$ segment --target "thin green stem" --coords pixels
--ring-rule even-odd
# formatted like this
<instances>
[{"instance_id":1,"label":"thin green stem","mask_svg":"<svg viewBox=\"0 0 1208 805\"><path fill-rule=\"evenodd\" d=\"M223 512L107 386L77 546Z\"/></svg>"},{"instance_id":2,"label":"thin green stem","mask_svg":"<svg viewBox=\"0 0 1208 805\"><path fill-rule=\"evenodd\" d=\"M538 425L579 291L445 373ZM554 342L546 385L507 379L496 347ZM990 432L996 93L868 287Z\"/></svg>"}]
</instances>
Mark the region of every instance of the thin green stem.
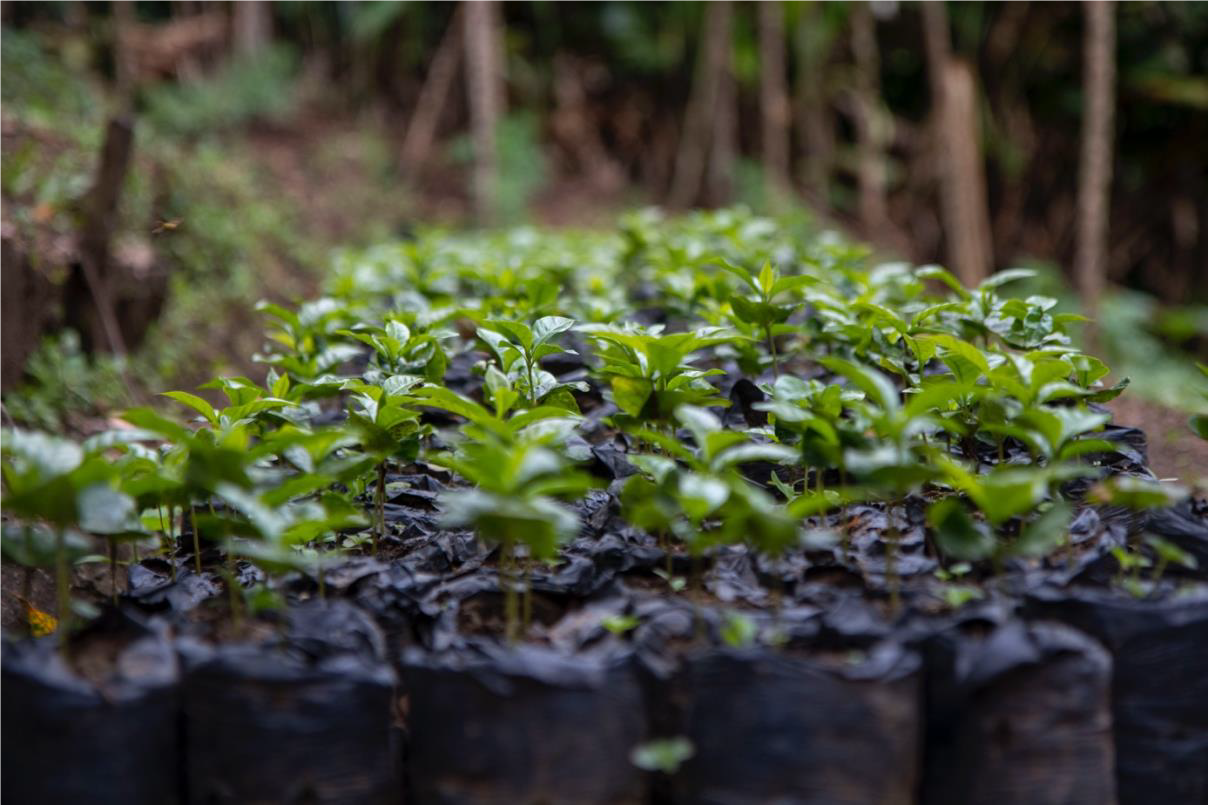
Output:
<instances>
[{"instance_id":1,"label":"thin green stem","mask_svg":"<svg viewBox=\"0 0 1208 805\"><path fill-rule=\"evenodd\" d=\"M236 628L240 628L243 623L243 615L241 601L241 590L234 570L229 565L224 572L226 580L229 598L229 605L233 622Z\"/></svg>"},{"instance_id":2,"label":"thin green stem","mask_svg":"<svg viewBox=\"0 0 1208 805\"><path fill-rule=\"evenodd\" d=\"M771 325L765 325L766 337L771 359L774 376L779 378L778 359L776 346Z\"/></svg>"},{"instance_id":3,"label":"thin green stem","mask_svg":"<svg viewBox=\"0 0 1208 805\"><path fill-rule=\"evenodd\" d=\"M535 379L533 368L533 363L529 356L526 354L525 358L529 384L529 404L535 406L537 403L536 394Z\"/></svg>"},{"instance_id":4,"label":"thin green stem","mask_svg":"<svg viewBox=\"0 0 1208 805\"><path fill-rule=\"evenodd\" d=\"M166 536L168 547L167 559L170 566L170 577L172 582L177 582L177 570L175 559L176 537L174 536L175 518L175 507L169 504L168 511L168 528Z\"/></svg>"},{"instance_id":5,"label":"thin green stem","mask_svg":"<svg viewBox=\"0 0 1208 805\"><path fill-rule=\"evenodd\" d=\"M379 548L379 542L385 533L384 507L385 497L386 469L385 461L378 463L377 472L377 482L375 494L375 523L372 535L372 555L377 558Z\"/></svg>"},{"instance_id":6,"label":"thin green stem","mask_svg":"<svg viewBox=\"0 0 1208 805\"><path fill-rule=\"evenodd\" d=\"M190 506L190 517L192 532L195 570L196 574L200 576L202 572L201 553L199 535L196 518L196 507L191 503Z\"/></svg>"}]
</instances>

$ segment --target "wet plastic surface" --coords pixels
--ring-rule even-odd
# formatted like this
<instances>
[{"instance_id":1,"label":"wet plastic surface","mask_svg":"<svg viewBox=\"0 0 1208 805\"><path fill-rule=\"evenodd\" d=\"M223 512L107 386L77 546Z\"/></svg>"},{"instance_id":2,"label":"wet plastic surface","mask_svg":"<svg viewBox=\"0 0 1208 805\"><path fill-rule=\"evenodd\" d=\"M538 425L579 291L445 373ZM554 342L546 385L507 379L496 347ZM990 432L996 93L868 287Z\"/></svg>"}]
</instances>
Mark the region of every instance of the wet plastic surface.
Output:
<instances>
[{"instance_id":1,"label":"wet plastic surface","mask_svg":"<svg viewBox=\"0 0 1208 805\"><path fill-rule=\"evenodd\" d=\"M1000 616L964 618L923 641L927 658L926 765L921 801L927 805L1110 805L1116 801L1111 703L1111 656L1095 641L1065 625L1040 621L1027 624Z\"/></svg>"},{"instance_id":2,"label":"wet plastic surface","mask_svg":"<svg viewBox=\"0 0 1208 805\"><path fill-rule=\"evenodd\" d=\"M324 605L316 603L291 613L290 624L282 638L258 644L211 645L184 638L178 646L184 661L183 709L188 803L394 803L400 801L398 734L393 726L395 675L381 658L383 646L376 628L359 610L341 602Z\"/></svg>"}]
</instances>

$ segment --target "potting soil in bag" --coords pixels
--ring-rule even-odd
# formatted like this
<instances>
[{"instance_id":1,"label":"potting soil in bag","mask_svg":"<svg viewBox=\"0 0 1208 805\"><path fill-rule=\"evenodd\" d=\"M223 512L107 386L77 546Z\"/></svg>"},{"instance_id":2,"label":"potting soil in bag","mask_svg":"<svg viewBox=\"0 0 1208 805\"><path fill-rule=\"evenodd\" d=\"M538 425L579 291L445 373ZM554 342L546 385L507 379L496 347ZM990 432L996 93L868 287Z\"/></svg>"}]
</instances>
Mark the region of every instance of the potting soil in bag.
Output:
<instances>
[{"instance_id":1,"label":"potting soil in bag","mask_svg":"<svg viewBox=\"0 0 1208 805\"><path fill-rule=\"evenodd\" d=\"M684 736L695 751L672 778L669 788L674 802L737 805L761 803L865 803L879 805L913 804L919 778L920 741L921 663L917 653L896 643L858 635L831 640L813 607L786 609L776 614L749 612L745 615L682 604L652 601L635 609L646 618L635 637L650 675L649 691L652 730L661 737ZM739 623L746 623L747 636L739 638Z\"/></svg>"},{"instance_id":2,"label":"potting soil in bag","mask_svg":"<svg viewBox=\"0 0 1208 805\"><path fill-rule=\"evenodd\" d=\"M891 805L912 803L918 778L919 668L918 658L896 645L884 644L867 656L828 660L771 649L735 650L720 649L686 659L672 682L672 694L685 702L684 733L696 750L675 781L678 802L735 805L775 802Z\"/></svg>"},{"instance_id":3,"label":"potting soil in bag","mask_svg":"<svg viewBox=\"0 0 1208 805\"><path fill-rule=\"evenodd\" d=\"M551 649L528 645L507 648L487 639L438 653L410 647L403 655L402 678L408 701L408 772L413 803L585 805L644 802L643 774L629 762L629 753L646 735L642 690L626 655L583 653L573 656Z\"/></svg>"},{"instance_id":4,"label":"potting soil in bag","mask_svg":"<svg viewBox=\"0 0 1208 805\"><path fill-rule=\"evenodd\" d=\"M395 675L384 660L380 633L369 618L347 602L315 602L290 609L288 627L281 636L256 643L210 645L189 637L179 642L184 665L185 777L189 803L254 805L258 803L393 803L402 802L397 731L394 725Z\"/></svg>"},{"instance_id":5,"label":"potting soil in bag","mask_svg":"<svg viewBox=\"0 0 1208 805\"><path fill-rule=\"evenodd\" d=\"M71 638L71 661L64 660L55 637L24 641L4 641L2 671L2 749L2 798L5 803L47 805L90 803L122 805L170 805L177 802L179 787L178 716L179 674L174 651L162 625L111 611Z\"/></svg>"},{"instance_id":6,"label":"potting soil in bag","mask_svg":"<svg viewBox=\"0 0 1208 805\"><path fill-rule=\"evenodd\" d=\"M1097 638L1111 651L1114 661L1112 694L1119 800L1122 805L1148 805L1152 803L1208 803L1208 589L1173 594L1162 600L1140 600L1112 590L1042 588L1029 595L1025 611L1034 616L1060 619Z\"/></svg>"},{"instance_id":7,"label":"potting soil in bag","mask_svg":"<svg viewBox=\"0 0 1208 805\"><path fill-rule=\"evenodd\" d=\"M925 765L922 804L929 805L1110 805L1115 802L1112 728L1110 707L1111 659L1104 647L1082 633L1061 624L1041 622L1028 624L1014 618L998 623L971 618L943 629L926 641L925 654L928 666Z\"/></svg>"}]
</instances>

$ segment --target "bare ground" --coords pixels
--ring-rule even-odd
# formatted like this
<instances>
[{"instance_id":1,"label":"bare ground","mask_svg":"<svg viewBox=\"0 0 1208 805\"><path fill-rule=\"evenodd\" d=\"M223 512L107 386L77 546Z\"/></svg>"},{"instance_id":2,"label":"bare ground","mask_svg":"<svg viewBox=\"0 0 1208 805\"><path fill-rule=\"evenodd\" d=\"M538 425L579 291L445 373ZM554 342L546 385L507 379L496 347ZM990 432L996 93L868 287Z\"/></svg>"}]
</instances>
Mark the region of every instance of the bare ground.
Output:
<instances>
[{"instance_id":1,"label":"bare ground","mask_svg":"<svg viewBox=\"0 0 1208 805\"><path fill-rule=\"evenodd\" d=\"M1141 428L1147 435L1149 442L1149 464L1159 478L1176 478L1185 483L1203 485L1208 482L1208 442L1200 439L1188 428L1188 414L1131 395L1125 394L1108 405L1117 424Z\"/></svg>"}]
</instances>

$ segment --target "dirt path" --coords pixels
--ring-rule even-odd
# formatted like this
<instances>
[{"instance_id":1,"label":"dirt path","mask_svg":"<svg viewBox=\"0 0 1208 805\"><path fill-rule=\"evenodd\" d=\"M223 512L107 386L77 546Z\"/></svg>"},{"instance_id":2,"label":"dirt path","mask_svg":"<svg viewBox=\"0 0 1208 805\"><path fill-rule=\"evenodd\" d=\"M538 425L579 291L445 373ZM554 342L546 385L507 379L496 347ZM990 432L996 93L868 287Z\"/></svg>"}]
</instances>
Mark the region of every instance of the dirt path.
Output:
<instances>
[{"instance_id":1,"label":"dirt path","mask_svg":"<svg viewBox=\"0 0 1208 805\"><path fill-rule=\"evenodd\" d=\"M1188 415L1127 393L1109 404L1117 424L1137 427L1145 431L1149 440L1149 459L1151 468L1161 478L1176 478L1185 483L1208 482L1208 443L1195 436L1188 427Z\"/></svg>"}]
</instances>

